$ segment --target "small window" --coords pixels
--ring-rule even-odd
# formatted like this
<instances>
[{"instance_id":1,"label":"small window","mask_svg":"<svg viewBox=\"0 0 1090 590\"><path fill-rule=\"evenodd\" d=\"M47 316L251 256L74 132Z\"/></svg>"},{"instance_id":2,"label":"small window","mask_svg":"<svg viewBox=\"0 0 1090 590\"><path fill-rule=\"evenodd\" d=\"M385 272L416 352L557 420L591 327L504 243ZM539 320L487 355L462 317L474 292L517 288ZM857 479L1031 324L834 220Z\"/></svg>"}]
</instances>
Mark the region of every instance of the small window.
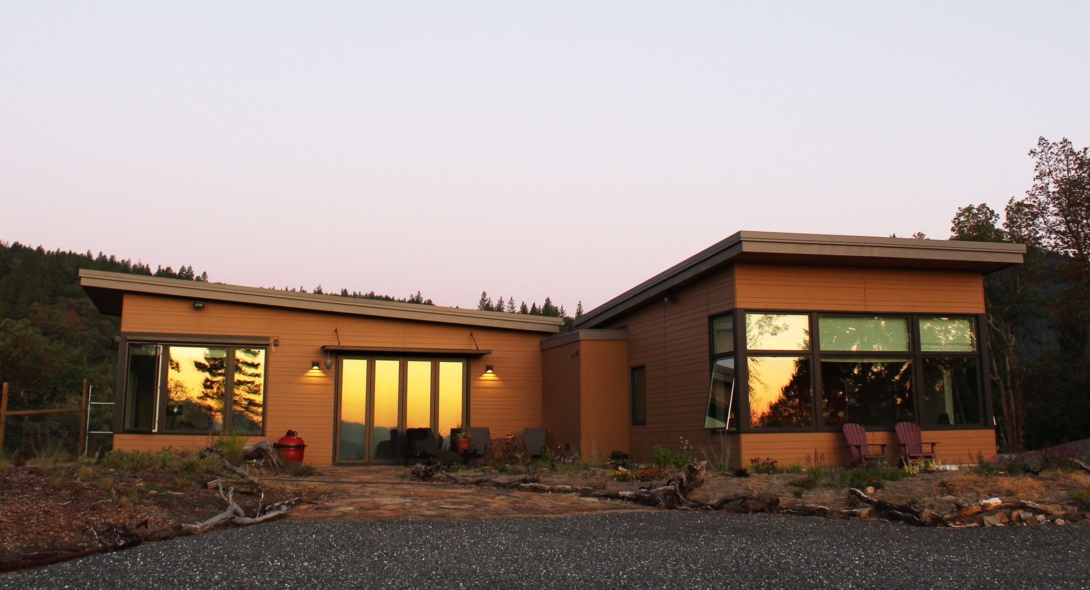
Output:
<instances>
[{"instance_id":1,"label":"small window","mask_svg":"<svg viewBox=\"0 0 1090 590\"><path fill-rule=\"evenodd\" d=\"M907 318L900 317L821 316L818 320L821 351L886 352L906 352L910 350L909 322Z\"/></svg>"},{"instance_id":2,"label":"small window","mask_svg":"<svg viewBox=\"0 0 1090 590\"><path fill-rule=\"evenodd\" d=\"M646 425L646 372L645 367L636 367L631 369L631 415L632 425Z\"/></svg>"},{"instance_id":3,"label":"small window","mask_svg":"<svg viewBox=\"0 0 1090 590\"><path fill-rule=\"evenodd\" d=\"M805 314L790 314L750 313L746 316L746 345L749 350L776 351L806 351L810 349L810 331L809 316Z\"/></svg>"},{"instance_id":4,"label":"small window","mask_svg":"<svg viewBox=\"0 0 1090 590\"><path fill-rule=\"evenodd\" d=\"M734 352L734 335L733 316L728 315L713 320L713 354L721 354Z\"/></svg>"},{"instance_id":5,"label":"small window","mask_svg":"<svg viewBox=\"0 0 1090 590\"><path fill-rule=\"evenodd\" d=\"M967 317L954 318L944 317L920 318L919 323L921 346L922 352L977 352L977 342L975 324L975 318Z\"/></svg>"}]
</instances>

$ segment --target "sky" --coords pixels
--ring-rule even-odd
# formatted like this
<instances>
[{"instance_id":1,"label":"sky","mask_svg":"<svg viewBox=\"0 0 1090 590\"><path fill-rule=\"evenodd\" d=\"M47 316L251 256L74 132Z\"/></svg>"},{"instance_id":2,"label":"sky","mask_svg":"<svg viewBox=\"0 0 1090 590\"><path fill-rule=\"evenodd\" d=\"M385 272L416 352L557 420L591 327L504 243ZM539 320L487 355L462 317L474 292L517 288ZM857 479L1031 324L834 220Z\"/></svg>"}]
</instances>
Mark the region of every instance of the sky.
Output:
<instances>
[{"instance_id":1,"label":"sky","mask_svg":"<svg viewBox=\"0 0 1090 590\"><path fill-rule=\"evenodd\" d=\"M240 285L377 292L402 297L419 292L441 305L475 308L481 293L588 310L739 230L882 236L914 234L945 240L958 207L985 202L998 210L1031 187L1034 164L1027 154L1041 136L1090 146L1089 2L1075 2L307 2L65 2L0 0L0 241L111 255L160 266L190 265L213 281Z\"/></svg>"}]
</instances>

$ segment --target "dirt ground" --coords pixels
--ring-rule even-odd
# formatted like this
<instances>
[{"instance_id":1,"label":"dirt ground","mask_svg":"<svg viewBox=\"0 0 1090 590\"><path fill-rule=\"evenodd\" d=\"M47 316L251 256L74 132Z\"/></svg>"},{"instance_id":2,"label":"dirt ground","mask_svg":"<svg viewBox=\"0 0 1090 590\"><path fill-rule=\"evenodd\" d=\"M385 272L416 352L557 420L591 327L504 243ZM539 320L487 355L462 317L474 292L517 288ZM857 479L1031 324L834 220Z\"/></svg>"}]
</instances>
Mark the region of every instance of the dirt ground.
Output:
<instances>
[{"instance_id":1,"label":"dirt ground","mask_svg":"<svg viewBox=\"0 0 1090 590\"><path fill-rule=\"evenodd\" d=\"M167 471L149 469L130 473L73 464L44 467L31 464L0 470L0 572L27 563L27 555L38 559L118 544L128 538L151 542L179 535L183 524L195 524L224 511L226 505L217 490ZM234 498L249 514L259 501L266 505L292 497L298 498L299 518L344 518L355 500L357 515L375 518L446 518L445 505L457 506L457 518L504 518L620 508L593 504L622 502L584 498L585 510L576 497L570 500L508 490L493 498L484 488L468 490L463 486L436 481L422 482L412 479L407 468L386 468L378 481L365 481L368 476L340 482L353 470L331 467L310 478L272 477L260 479L266 497L238 494ZM1038 475L997 473L991 470L964 469L920 474L895 481L878 481L867 493L886 501L946 513L954 509L950 496L965 505L996 496L1005 501L1030 501L1067 515L1074 523L1084 519L1090 497L1090 473L1078 470L1045 470ZM780 508L796 505L822 506L833 511L857 508L861 505L837 478L838 472L832 469L815 485L806 486L803 473L750 474L746 477L712 472L690 498L705 502L745 492L779 499ZM630 490L665 482L613 481L610 469L520 467L521 474L535 473L542 483L586 486L609 490ZM358 502L364 497L381 503L382 511ZM487 473L487 469L456 471L457 476ZM479 501L452 502L468 494L478 494ZM468 514L465 506L477 506Z\"/></svg>"}]
</instances>

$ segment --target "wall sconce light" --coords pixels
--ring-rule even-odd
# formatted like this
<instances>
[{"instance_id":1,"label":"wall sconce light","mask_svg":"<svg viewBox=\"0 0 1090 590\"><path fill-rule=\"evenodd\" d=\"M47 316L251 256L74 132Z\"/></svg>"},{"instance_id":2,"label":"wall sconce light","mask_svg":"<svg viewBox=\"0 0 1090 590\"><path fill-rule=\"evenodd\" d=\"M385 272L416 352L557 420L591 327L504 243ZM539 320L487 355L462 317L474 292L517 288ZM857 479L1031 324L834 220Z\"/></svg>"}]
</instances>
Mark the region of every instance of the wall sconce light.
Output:
<instances>
[{"instance_id":1,"label":"wall sconce light","mask_svg":"<svg viewBox=\"0 0 1090 590\"><path fill-rule=\"evenodd\" d=\"M201 300L194 300L192 304L194 309L199 311L203 309L205 307L205 303Z\"/></svg>"},{"instance_id":2,"label":"wall sconce light","mask_svg":"<svg viewBox=\"0 0 1090 590\"><path fill-rule=\"evenodd\" d=\"M494 374L493 365L486 365L486 369L485 374L491 375Z\"/></svg>"},{"instance_id":3,"label":"wall sconce light","mask_svg":"<svg viewBox=\"0 0 1090 590\"><path fill-rule=\"evenodd\" d=\"M324 362L326 370L331 369L333 362L330 355L329 351L327 349L327 357Z\"/></svg>"},{"instance_id":4,"label":"wall sconce light","mask_svg":"<svg viewBox=\"0 0 1090 590\"><path fill-rule=\"evenodd\" d=\"M320 370L320 366L319 361L312 361L311 370Z\"/></svg>"}]
</instances>

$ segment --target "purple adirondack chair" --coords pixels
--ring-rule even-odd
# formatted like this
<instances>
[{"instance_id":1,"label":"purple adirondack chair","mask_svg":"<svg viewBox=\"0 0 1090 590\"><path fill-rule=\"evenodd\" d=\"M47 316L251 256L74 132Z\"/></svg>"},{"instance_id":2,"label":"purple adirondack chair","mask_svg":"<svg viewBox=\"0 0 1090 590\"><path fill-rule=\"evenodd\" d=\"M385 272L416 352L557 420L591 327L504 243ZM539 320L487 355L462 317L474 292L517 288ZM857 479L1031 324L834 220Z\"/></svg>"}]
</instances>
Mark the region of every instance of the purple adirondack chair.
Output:
<instances>
[{"instance_id":1,"label":"purple adirondack chair","mask_svg":"<svg viewBox=\"0 0 1090 590\"><path fill-rule=\"evenodd\" d=\"M926 461L934 461L936 442L921 442L922 436L920 427L916 423L906 422L899 422L895 428L903 453L903 459L906 464L912 465ZM929 446L930 450L926 451L924 446Z\"/></svg>"},{"instance_id":2,"label":"purple adirondack chair","mask_svg":"<svg viewBox=\"0 0 1090 590\"><path fill-rule=\"evenodd\" d=\"M853 457L851 465L854 466L868 467L872 462L885 462L885 444L876 444L868 443L865 428L859 424L851 423L845 423L842 428ZM871 452L874 447L879 448L879 452L875 453Z\"/></svg>"}]
</instances>

